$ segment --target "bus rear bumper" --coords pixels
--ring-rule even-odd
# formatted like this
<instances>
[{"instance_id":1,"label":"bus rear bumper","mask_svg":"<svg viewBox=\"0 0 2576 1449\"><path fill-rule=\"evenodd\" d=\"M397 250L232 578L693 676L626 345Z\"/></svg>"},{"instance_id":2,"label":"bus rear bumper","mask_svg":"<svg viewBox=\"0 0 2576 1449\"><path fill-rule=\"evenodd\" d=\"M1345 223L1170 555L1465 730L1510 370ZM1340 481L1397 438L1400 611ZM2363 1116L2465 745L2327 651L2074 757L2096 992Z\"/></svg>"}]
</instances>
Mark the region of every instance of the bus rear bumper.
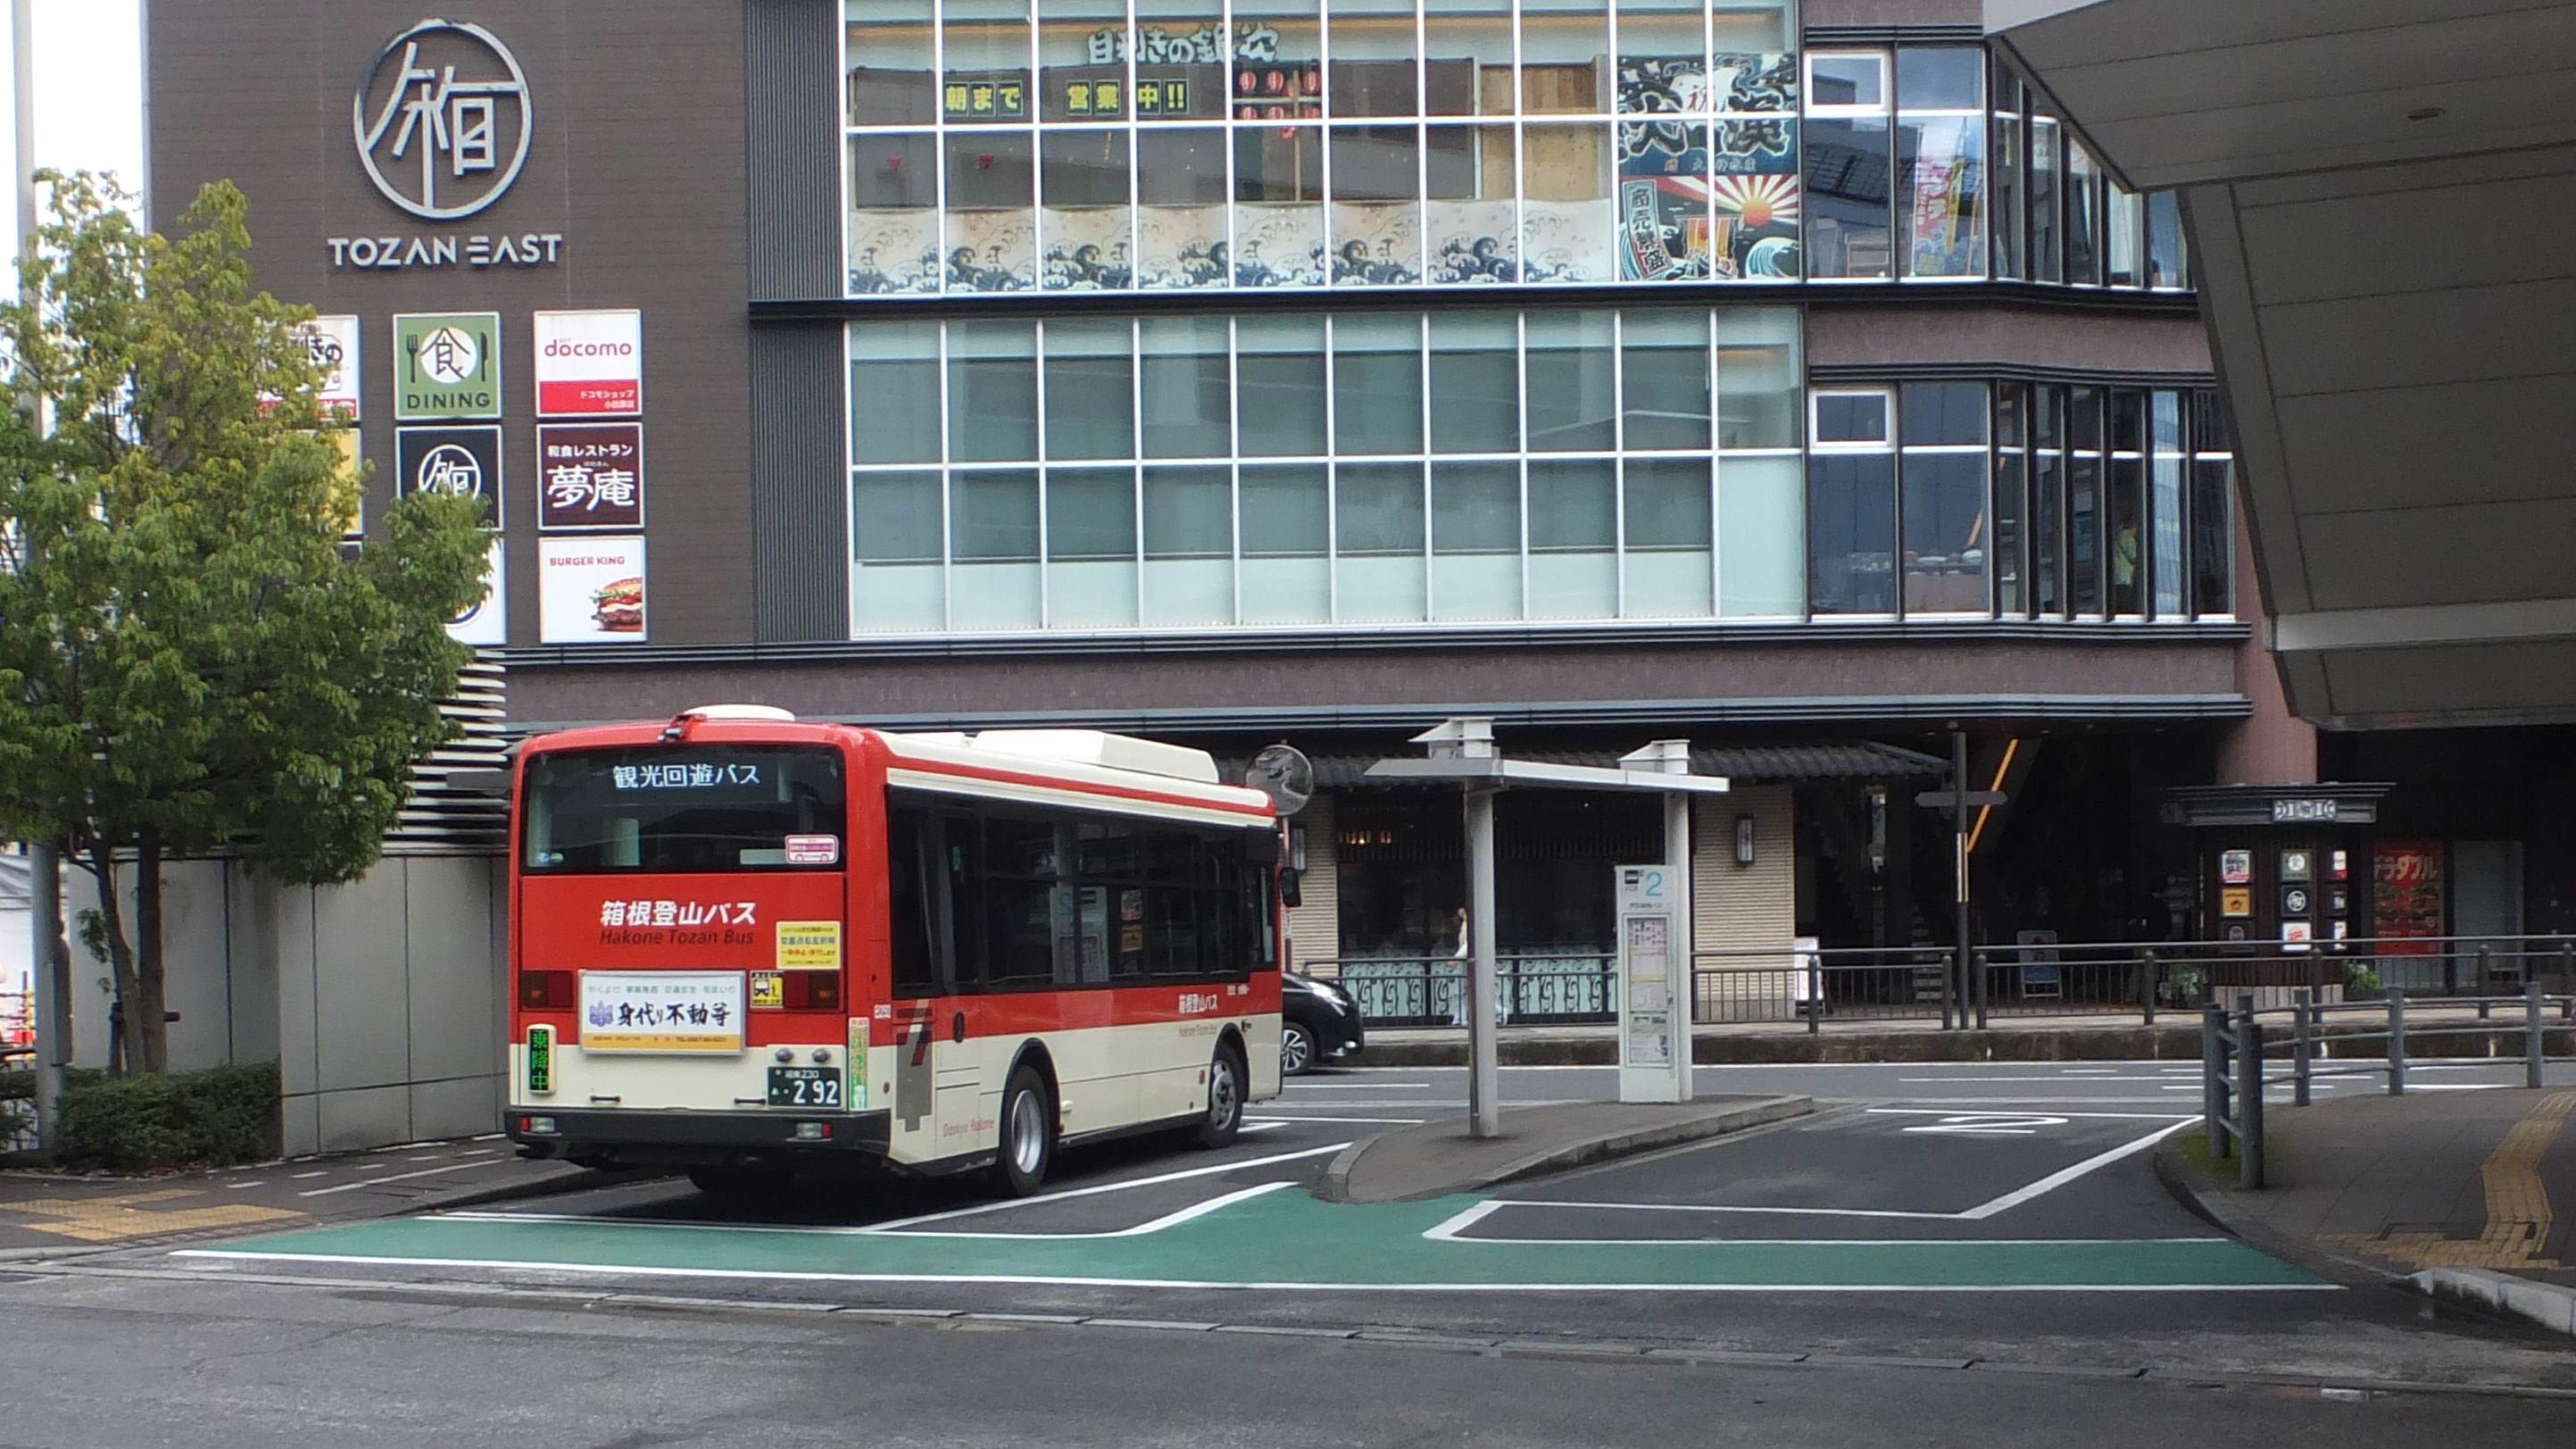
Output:
<instances>
[{"instance_id":1,"label":"bus rear bumper","mask_svg":"<svg viewBox=\"0 0 2576 1449\"><path fill-rule=\"evenodd\" d=\"M748 1164L807 1165L885 1158L890 1146L890 1111L882 1110L840 1114L781 1111L727 1111L511 1107L504 1112L502 1128L524 1157L566 1159L596 1166L680 1167Z\"/></svg>"}]
</instances>

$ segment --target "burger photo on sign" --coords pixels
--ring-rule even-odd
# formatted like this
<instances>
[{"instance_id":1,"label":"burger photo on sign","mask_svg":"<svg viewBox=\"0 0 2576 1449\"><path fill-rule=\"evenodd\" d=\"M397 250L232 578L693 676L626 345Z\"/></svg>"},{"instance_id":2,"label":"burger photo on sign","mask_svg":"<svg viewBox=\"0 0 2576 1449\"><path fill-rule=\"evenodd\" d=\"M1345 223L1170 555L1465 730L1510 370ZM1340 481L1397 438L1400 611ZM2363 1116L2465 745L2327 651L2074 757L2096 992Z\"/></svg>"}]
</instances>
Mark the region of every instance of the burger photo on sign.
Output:
<instances>
[{"instance_id":1,"label":"burger photo on sign","mask_svg":"<svg viewBox=\"0 0 2576 1449\"><path fill-rule=\"evenodd\" d=\"M594 618L601 632L635 633L643 630L644 580L636 575L610 582L593 593Z\"/></svg>"}]
</instances>

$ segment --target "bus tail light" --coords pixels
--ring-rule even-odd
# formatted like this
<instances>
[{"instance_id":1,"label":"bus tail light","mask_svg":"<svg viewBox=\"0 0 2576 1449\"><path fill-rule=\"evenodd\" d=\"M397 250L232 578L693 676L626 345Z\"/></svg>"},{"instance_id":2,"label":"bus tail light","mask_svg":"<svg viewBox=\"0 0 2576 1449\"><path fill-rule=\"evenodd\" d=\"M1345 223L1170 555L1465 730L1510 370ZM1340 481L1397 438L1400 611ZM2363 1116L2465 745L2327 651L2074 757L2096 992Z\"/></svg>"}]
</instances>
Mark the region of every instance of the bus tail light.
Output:
<instances>
[{"instance_id":1,"label":"bus tail light","mask_svg":"<svg viewBox=\"0 0 2576 1449\"><path fill-rule=\"evenodd\" d=\"M838 973L818 971L782 972L782 1004L786 1009L839 1010L842 1004L841 985Z\"/></svg>"},{"instance_id":2,"label":"bus tail light","mask_svg":"<svg viewBox=\"0 0 2576 1449\"><path fill-rule=\"evenodd\" d=\"M531 970L520 973L519 1004L523 1010L568 1010L574 1007L574 977L571 971L551 970L539 971Z\"/></svg>"}]
</instances>

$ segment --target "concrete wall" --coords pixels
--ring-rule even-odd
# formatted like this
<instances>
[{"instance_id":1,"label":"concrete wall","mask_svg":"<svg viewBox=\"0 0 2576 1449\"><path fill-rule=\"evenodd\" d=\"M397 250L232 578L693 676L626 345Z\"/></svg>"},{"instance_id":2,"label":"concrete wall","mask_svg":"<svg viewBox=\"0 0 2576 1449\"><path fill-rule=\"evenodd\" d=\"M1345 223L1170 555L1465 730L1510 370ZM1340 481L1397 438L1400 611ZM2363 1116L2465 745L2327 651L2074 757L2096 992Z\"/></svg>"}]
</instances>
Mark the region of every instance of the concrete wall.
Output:
<instances>
[{"instance_id":1,"label":"concrete wall","mask_svg":"<svg viewBox=\"0 0 2576 1449\"><path fill-rule=\"evenodd\" d=\"M1795 931L1795 861L1793 791L1789 786L1744 787L1721 797L1695 797L1693 829L1693 951L1738 953L1697 962L1702 968L1732 973L1695 980L1695 1016L1701 1020L1785 1020L1794 1015L1790 947ZM1736 817L1750 814L1755 820L1754 864L1740 867L1734 857Z\"/></svg>"},{"instance_id":2,"label":"concrete wall","mask_svg":"<svg viewBox=\"0 0 2576 1449\"><path fill-rule=\"evenodd\" d=\"M1333 959L1339 955L1336 800L1330 796L1317 796L1292 820L1293 827L1304 831L1306 867L1300 882L1302 905L1288 913L1287 932L1293 969L1305 970L1305 963Z\"/></svg>"},{"instance_id":3,"label":"concrete wall","mask_svg":"<svg viewBox=\"0 0 2576 1449\"><path fill-rule=\"evenodd\" d=\"M286 887L226 861L176 861L164 869L164 908L168 1006L182 1017L169 1028L173 1070L273 1060L280 1064L285 1150L292 1155L492 1131L498 1119L506 1011L506 874L502 860L488 856L396 856L347 886ZM75 1058L84 1065L106 1064L109 969L74 942ZM69 918L96 905L96 890L86 873L69 873Z\"/></svg>"}]
</instances>

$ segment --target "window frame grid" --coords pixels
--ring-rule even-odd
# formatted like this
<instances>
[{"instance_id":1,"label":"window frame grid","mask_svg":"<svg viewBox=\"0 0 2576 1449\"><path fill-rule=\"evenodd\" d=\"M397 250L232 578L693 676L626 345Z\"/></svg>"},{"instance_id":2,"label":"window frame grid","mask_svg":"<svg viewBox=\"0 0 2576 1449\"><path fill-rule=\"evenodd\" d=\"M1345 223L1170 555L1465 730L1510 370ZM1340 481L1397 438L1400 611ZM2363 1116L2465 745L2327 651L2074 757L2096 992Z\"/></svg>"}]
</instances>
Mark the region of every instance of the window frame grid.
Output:
<instances>
[{"instance_id":1,"label":"window frame grid","mask_svg":"<svg viewBox=\"0 0 2576 1449\"><path fill-rule=\"evenodd\" d=\"M1144 117L1133 112L1140 16L1137 0L1125 0L1116 17L1099 17L1124 27L1119 68L1128 114L1105 120L1048 120L1044 114L1044 40L1049 24L1038 0L1027 0L1024 22L1030 61L1031 113L1025 121L952 120L941 97L949 60L945 5L929 9L932 111L928 122L851 121L848 111L852 15L842 6L835 41L842 82L836 108L844 297L868 296L847 291L853 139L870 135L927 137L935 172L929 224L939 246L930 290L889 296L979 295L953 289L948 273L952 242L948 150L951 137L985 134L1027 137L1032 161L1030 286L1009 291L1042 294L1096 289L1115 295L1260 291L1239 286L1231 270L1241 242L1240 171L1234 137L1284 123L1239 119L1234 113L1232 85L1238 4L1222 0L1215 22L1225 50L1215 67L1228 92L1223 115ZM2177 238L2174 282L2154 282L2153 193L2126 193L2095 160L2083 199L2097 281L2067 281L2072 224L2078 210L2074 156L2081 144L2061 117L2040 117L2036 95L2021 94L2012 110L2002 109L1999 78L2011 65L1990 47L1983 47L1981 108L1907 106L1899 73L1904 49L1968 49L1955 41L1808 48L1802 27L1791 19L1789 40L1799 57L1800 96L1790 120L1880 119L1890 134L1888 232L1896 237L1902 197L1899 134L1908 118L1983 119L1977 200L1985 255L1977 271L1928 276L1913 273L1911 248L1892 252L1885 277L1730 278L1726 286L1854 285L1876 283L1951 285L2006 281L2143 295L2190 295L2194 290L2187 232ZM1432 116L1428 99L1430 7L1418 0L1411 7L1415 105L1409 117L1344 115L1334 106L1331 73L1334 23L1327 4L1316 8L1316 60L1322 80L1316 118L1285 123L1314 131L1319 144L1318 183L1326 256L1322 284L1277 289L1297 292L1371 288L1381 284L1333 281L1331 268L1343 235L1335 223L1334 135L1348 125L1409 128L1415 149L1414 232L1410 263L1419 281L1388 286L1433 286L1429 135L1434 124L1470 130L1508 125L1515 157L1511 206L1515 278L1526 269L1530 215L1528 134L1534 114L1543 126L1606 126L1615 152L1618 127L1637 118L1619 109L1614 83L1599 110L1531 113L1527 105L1526 11L1519 0L1482 19L1508 23L1511 113ZM1221 137L1222 228L1230 272L1204 288L1145 288L1136 279L1143 263L1142 136L1151 130L1204 130ZM1125 288L1061 289L1048 286L1046 263L1049 238L1046 139L1086 131L1124 134L1127 166L1124 233L1130 280ZM1878 70L1882 99L1874 104L1819 104L1812 79L1816 60L1867 58ZM2043 130L2051 152L2054 267L2037 265L2027 174L2036 167ZM2111 280L2115 201L2123 196L2137 215L2128 227L2141 273L2134 283ZM2025 174L2009 218L2001 214L1995 179L2002 135L2014 136L2017 164ZM1608 60L1614 80L1625 26L1616 0L1602 0ZM1702 66L1714 55L1714 5L1697 5ZM1712 93L1705 112L1688 117L1695 127L1756 113L1737 113ZM2006 227L2018 234L2014 269L2000 267L1998 238ZM1582 288L1629 285L1613 267L1599 280L1550 284ZM1801 254L1812 255L1801 220ZM1714 218L1714 200L1705 200L1701 214ZM1619 246L1614 207L1611 252ZM1783 17L1795 17L1795 3L1782 4Z\"/></svg>"}]
</instances>

